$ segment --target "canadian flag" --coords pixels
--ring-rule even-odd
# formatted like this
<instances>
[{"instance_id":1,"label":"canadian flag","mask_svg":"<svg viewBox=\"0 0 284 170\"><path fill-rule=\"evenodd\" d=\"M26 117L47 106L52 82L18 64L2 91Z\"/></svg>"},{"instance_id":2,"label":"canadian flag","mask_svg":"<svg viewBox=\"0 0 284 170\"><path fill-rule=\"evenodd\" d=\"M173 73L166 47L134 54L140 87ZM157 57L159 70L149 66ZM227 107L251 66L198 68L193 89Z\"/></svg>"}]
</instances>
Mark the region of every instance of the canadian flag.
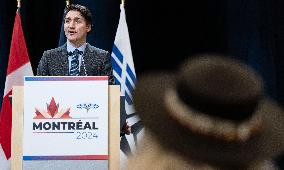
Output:
<instances>
[{"instance_id":1,"label":"canadian flag","mask_svg":"<svg viewBox=\"0 0 284 170\"><path fill-rule=\"evenodd\" d=\"M5 86L2 105L0 116L0 169L6 170L10 169L11 146L11 140L12 118L12 110L10 101L9 97L12 93L12 86L18 86L23 85L24 80L24 76L32 76L33 73L29 58L26 45L22 28L20 15L19 10L17 10L15 18L12 37L10 49L9 59L6 78Z\"/></svg>"}]
</instances>

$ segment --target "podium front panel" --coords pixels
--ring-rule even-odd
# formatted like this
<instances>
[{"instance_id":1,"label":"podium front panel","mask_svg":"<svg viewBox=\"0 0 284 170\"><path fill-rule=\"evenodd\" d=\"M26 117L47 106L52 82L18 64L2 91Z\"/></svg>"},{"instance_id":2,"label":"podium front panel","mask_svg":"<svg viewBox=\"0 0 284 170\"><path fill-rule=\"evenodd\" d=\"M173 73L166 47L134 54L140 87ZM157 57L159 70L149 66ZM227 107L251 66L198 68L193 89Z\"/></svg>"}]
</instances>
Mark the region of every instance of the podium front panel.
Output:
<instances>
[{"instance_id":1,"label":"podium front panel","mask_svg":"<svg viewBox=\"0 0 284 170\"><path fill-rule=\"evenodd\" d=\"M62 169L66 169L70 170L77 169L83 170L84 169L119 169L119 155L120 143L119 132L120 134L119 125L119 117L120 113L119 102L120 90L119 86L112 85L114 86L109 86L109 134L109 160L48 160L26 161L22 161L23 152L22 148L23 138L23 93L23 87L13 87L13 112L12 143L12 157L11 159L12 169L44 169L55 169L53 170Z\"/></svg>"}]
</instances>

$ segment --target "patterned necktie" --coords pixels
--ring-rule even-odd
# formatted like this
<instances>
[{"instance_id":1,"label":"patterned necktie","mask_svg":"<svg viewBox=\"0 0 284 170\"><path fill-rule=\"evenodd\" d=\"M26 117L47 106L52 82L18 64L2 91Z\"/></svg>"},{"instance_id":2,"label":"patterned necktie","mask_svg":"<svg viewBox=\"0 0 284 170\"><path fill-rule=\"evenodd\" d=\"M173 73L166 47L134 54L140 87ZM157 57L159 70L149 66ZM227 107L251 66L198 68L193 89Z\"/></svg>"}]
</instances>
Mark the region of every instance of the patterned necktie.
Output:
<instances>
[{"instance_id":1,"label":"patterned necktie","mask_svg":"<svg viewBox=\"0 0 284 170\"><path fill-rule=\"evenodd\" d=\"M77 50L79 49L76 49L72 52L68 52L68 56L72 56L71 61L70 76L79 76L79 55L82 55L83 53L84 52Z\"/></svg>"}]
</instances>

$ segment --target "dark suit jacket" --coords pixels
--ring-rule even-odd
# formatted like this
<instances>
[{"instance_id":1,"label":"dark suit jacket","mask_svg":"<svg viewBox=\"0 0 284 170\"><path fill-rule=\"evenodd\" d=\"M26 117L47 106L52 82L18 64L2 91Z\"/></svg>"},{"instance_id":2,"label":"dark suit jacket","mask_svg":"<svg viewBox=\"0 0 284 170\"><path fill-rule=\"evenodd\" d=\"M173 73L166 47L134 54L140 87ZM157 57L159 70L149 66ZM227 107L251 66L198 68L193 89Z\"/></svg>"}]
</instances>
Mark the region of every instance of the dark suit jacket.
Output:
<instances>
[{"instance_id":1,"label":"dark suit jacket","mask_svg":"<svg viewBox=\"0 0 284 170\"><path fill-rule=\"evenodd\" d=\"M87 43L84 54L83 53L84 62L81 63L80 70L80 76L85 76L85 69L88 76L109 76L109 84L114 84L114 80L112 67L111 62L110 55L108 52L90 45L90 44ZM39 63L37 70L37 76L69 76L69 65L67 51L67 45L66 42L63 46L50 50L45 51Z\"/></svg>"}]
</instances>

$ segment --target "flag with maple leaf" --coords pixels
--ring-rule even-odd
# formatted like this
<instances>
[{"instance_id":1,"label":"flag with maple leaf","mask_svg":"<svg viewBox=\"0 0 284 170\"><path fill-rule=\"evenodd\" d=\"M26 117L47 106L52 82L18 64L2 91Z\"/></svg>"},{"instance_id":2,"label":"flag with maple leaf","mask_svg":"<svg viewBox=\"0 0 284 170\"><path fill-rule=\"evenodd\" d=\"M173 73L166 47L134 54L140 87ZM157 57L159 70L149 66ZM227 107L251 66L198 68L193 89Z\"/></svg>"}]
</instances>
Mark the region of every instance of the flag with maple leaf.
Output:
<instances>
[{"instance_id":1,"label":"flag with maple leaf","mask_svg":"<svg viewBox=\"0 0 284 170\"><path fill-rule=\"evenodd\" d=\"M24 76L32 76L33 74L32 68L30 62L26 45L21 23L20 12L19 14L19 7L16 13L13 31L11 43L6 79L4 92L2 106L0 116L0 144L1 142L0 151L0 169L3 170L10 169L10 164L9 160L11 156L11 140L12 118L12 110L10 101L9 96L12 95L12 86L22 86L24 82Z\"/></svg>"}]
</instances>

